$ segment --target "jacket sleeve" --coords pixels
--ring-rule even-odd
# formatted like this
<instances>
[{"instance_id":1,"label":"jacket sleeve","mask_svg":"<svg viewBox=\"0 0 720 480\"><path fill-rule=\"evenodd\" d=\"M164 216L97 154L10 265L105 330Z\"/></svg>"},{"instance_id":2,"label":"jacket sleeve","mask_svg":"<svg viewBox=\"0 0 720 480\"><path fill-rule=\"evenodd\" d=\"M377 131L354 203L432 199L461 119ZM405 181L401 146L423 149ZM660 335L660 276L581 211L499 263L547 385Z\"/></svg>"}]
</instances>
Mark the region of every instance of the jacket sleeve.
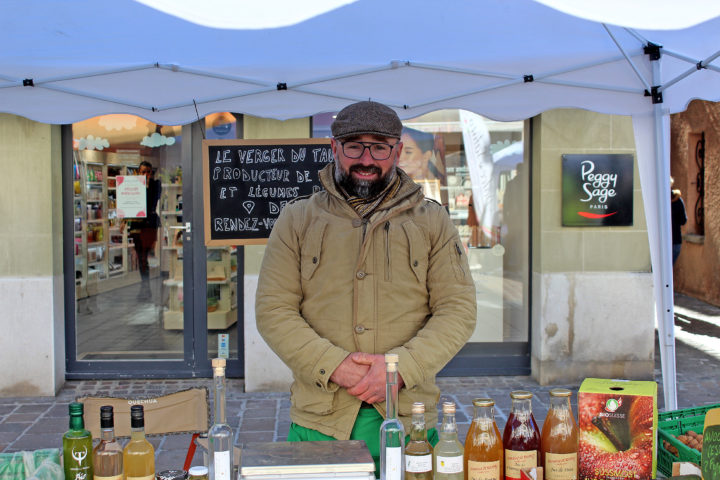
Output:
<instances>
[{"instance_id":1,"label":"jacket sleeve","mask_svg":"<svg viewBox=\"0 0 720 480\"><path fill-rule=\"evenodd\" d=\"M442 208L437 208L429 219L430 247L427 278L428 298L431 315L424 327L418 331L417 335L400 347L390 351L399 355L399 372L407 388L411 390L418 385L433 381L436 375L457 353L467 341L475 328L477 312L474 283L471 277L467 258L456 228L447 214Z\"/></svg>"},{"instance_id":2,"label":"jacket sleeve","mask_svg":"<svg viewBox=\"0 0 720 480\"><path fill-rule=\"evenodd\" d=\"M259 275L255 306L257 329L270 347L292 371L295 378L303 383L312 384L325 391L335 391L340 387L328 378L349 353L333 344L328 340L319 336L300 314L302 299L300 256L302 246L301 229L303 214L303 205L299 202L285 206L273 228L267 244Z\"/></svg>"}]
</instances>

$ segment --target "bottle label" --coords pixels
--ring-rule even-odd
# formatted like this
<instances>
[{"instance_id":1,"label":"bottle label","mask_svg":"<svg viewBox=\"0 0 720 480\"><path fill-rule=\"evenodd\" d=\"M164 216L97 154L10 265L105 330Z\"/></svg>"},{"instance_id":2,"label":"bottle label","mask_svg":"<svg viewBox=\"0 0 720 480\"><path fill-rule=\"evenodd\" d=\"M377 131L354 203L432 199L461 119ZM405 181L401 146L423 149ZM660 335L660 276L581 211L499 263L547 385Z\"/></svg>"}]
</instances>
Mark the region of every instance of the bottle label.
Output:
<instances>
[{"instance_id":1,"label":"bottle label","mask_svg":"<svg viewBox=\"0 0 720 480\"><path fill-rule=\"evenodd\" d=\"M122 480L123 476L121 473L120 475L108 476L102 476L94 475L93 478L95 480Z\"/></svg>"},{"instance_id":2,"label":"bottle label","mask_svg":"<svg viewBox=\"0 0 720 480\"><path fill-rule=\"evenodd\" d=\"M450 474L459 473L463 472L463 456L455 456L451 457L441 456L438 455L436 461L437 459L437 473L443 473Z\"/></svg>"},{"instance_id":3,"label":"bottle label","mask_svg":"<svg viewBox=\"0 0 720 480\"><path fill-rule=\"evenodd\" d=\"M230 457L230 451L221 451L219 452L215 452L213 457L214 463L214 480L231 480Z\"/></svg>"},{"instance_id":4,"label":"bottle label","mask_svg":"<svg viewBox=\"0 0 720 480\"><path fill-rule=\"evenodd\" d=\"M132 476L128 475L127 478L127 480L155 480L155 476L153 473L152 475L144 476Z\"/></svg>"},{"instance_id":5,"label":"bottle label","mask_svg":"<svg viewBox=\"0 0 720 480\"><path fill-rule=\"evenodd\" d=\"M481 462L469 460L468 463L468 480L500 480L500 460L495 461Z\"/></svg>"},{"instance_id":6,"label":"bottle label","mask_svg":"<svg viewBox=\"0 0 720 480\"><path fill-rule=\"evenodd\" d=\"M385 466L385 480L401 480L402 464L402 447L385 447L385 457L386 461Z\"/></svg>"},{"instance_id":7,"label":"bottle label","mask_svg":"<svg viewBox=\"0 0 720 480\"><path fill-rule=\"evenodd\" d=\"M557 454L547 452L545 455L545 476L547 480L575 480L578 478L577 465L577 453L565 454Z\"/></svg>"},{"instance_id":8,"label":"bottle label","mask_svg":"<svg viewBox=\"0 0 720 480\"><path fill-rule=\"evenodd\" d=\"M537 450L521 451L517 451L506 449L505 452L506 477L510 479L520 479L520 470L530 468L537 467Z\"/></svg>"},{"instance_id":9,"label":"bottle label","mask_svg":"<svg viewBox=\"0 0 720 480\"><path fill-rule=\"evenodd\" d=\"M430 454L418 456L414 456L406 454L405 456L406 464L406 472L417 473L421 473L428 472L432 471L432 455Z\"/></svg>"}]
</instances>

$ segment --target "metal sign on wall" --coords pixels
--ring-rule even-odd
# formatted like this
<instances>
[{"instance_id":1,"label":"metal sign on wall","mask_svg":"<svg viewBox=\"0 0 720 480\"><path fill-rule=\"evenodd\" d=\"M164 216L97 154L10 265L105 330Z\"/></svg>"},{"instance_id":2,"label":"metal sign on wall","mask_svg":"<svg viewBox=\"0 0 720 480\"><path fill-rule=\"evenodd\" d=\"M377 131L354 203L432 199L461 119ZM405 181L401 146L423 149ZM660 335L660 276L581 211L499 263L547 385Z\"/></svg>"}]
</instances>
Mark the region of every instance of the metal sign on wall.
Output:
<instances>
[{"instance_id":1,"label":"metal sign on wall","mask_svg":"<svg viewBox=\"0 0 720 480\"><path fill-rule=\"evenodd\" d=\"M633 156L629 154L562 154L562 226L633 226Z\"/></svg>"}]
</instances>

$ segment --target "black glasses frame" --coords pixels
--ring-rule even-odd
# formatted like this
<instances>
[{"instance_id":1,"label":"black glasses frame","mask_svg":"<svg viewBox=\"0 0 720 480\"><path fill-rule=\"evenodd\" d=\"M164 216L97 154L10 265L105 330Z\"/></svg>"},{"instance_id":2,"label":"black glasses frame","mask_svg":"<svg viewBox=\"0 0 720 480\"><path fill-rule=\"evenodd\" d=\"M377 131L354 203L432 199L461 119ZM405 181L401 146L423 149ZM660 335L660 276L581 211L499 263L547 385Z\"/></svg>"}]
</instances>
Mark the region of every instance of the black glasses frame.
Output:
<instances>
[{"instance_id":1,"label":"black glasses frame","mask_svg":"<svg viewBox=\"0 0 720 480\"><path fill-rule=\"evenodd\" d=\"M343 154L349 158L354 159L360 158L364 155L365 149L368 149L372 158L375 160L380 161L389 159L392 155L392 151L399 142L392 144L384 142L371 142L349 141L341 142ZM373 152L372 147L375 145L385 145L390 147L387 156L381 158L377 158L375 154L378 152ZM362 146L363 148L359 155L352 154L348 154L345 149L346 144L357 144Z\"/></svg>"}]
</instances>

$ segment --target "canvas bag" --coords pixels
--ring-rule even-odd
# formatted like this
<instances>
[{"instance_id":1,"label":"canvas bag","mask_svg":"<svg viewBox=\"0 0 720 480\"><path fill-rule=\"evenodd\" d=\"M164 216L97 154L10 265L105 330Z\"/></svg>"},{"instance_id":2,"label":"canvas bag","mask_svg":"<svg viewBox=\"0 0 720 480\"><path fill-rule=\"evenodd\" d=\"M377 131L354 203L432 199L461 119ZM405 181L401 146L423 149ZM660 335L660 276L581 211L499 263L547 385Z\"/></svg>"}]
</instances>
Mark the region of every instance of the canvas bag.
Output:
<instances>
[{"instance_id":1,"label":"canvas bag","mask_svg":"<svg viewBox=\"0 0 720 480\"><path fill-rule=\"evenodd\" d=\"M130 437L130 408L134 405L144 405L145 429L146 435L207 432L209 428L209 413L208 389L204 387L189 389L156 397L140 398L124 398L105 396L89 396L78 398L78 401L84 404L84 414L85 428L91 432L93 438L100 438L100 407L106 405L112 406L114 411L114 419L115 433L117 437Z\"/></svg>"}]
</instances>

